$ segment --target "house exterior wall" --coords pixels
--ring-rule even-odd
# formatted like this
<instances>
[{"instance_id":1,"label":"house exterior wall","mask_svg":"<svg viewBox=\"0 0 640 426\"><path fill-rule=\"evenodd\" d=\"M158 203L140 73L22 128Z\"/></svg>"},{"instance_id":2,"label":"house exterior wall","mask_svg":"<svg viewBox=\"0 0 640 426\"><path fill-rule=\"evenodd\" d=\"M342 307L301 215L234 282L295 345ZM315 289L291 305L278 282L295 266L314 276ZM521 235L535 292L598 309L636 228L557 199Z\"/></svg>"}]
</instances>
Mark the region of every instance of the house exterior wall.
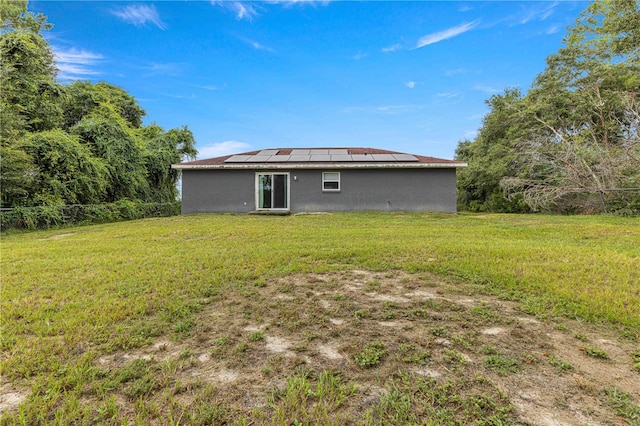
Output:
<instances>
[{"instance_id":1,"label":"house exterior wall","mask_svg":"<svg viewBox=\"0 0 640 426\"><path fill-rule=\"evenodd\" d=\"M182 213L226 212L239 213L245 213L255 210L255 172L251 170L182 170Z\"/></svg>"},{"instance_id":2,"label":"house exterior wall","mask_svg":"<svg viewBox=\"0 0 640 426\"><path fill-rule=\"evenodd\" d=\"M454 168L409 168L407 169L315 169L277 170L276 173L290 173L290 210L294 212L308 212L321 211L328 212L351 211L409 211L456 212L456 173ZM255 210L255 170L183 170L182 195L182 213L213 212L224 212L245 213ZM322 175L323 171L340 172L340 192L325 192L322 188Z\"/></svg>"}]
</instances>

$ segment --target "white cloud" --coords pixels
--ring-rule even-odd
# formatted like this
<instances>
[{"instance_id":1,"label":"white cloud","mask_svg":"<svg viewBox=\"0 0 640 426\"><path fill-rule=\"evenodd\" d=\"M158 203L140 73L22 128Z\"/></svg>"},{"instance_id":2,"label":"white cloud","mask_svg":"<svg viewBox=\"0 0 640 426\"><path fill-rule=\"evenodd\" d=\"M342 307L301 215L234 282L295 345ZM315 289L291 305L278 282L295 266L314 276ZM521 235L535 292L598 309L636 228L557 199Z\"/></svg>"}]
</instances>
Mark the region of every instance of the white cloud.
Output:
<instances>
[{"instance_id":1,"label":"white cloud","mask_svg":"<svg viewBox=\"0 0 640 426\"><path fill-rule=\"evenodd\" d=\"M474 86L474 89L488 94L492 94L497 93L501 91L500 89L482 84L478 84Z\"/></svg>"},{"instance_id":2,"label":"white cloud","mask_svg":"<svg viewBox=\"0 0 640 426\"><path fill-rule=\"evenodd\" d=\"M276 51L273 48L266 46L254 40L242 37L239 37L240 40L249 45L253 48L257 50L267 51L272 53Z\"/></svg>"},{"instance_id":3,"label":"white cloud","mask_svg":"<svg viewBox=\"0 0 640 426\"><path fill-rule=\"evenodd\" d=\"M253 48L257 50L261 50L265 51L274 52L274 49L271 48L263 45L258 42L254 41L250 42L250 43Z\"/></svg>"},{"instance_id":4,"label":"white cloud","mask_svg":"<svg viewBox=\"0 0 640 426\"><path fill-rule=\"evenodd\" d=\"M415 49L421 48L425 46L440 42L454 37L464 33L472 29L477 25L478 21L473 21L464 24L441 31L434 33L426 35L419 39L416 45Z\"/></svg>"},{"instance_id":5,"label":"white cloud","mask_svg":"<svg viewBox=\"0 0 640 426\"><path fill-rule=\"evenodd\" d=\"M285 7L289 7L295 5L304 5L306 4L315 6L317 4L326 5L332 1L330 0L319 0L321 1L315 0L266 0L267 3L277 4L281 4Z\"/></svg>"},{"instance_id":6,"label":"white cloud","mask_svg":"<svg viewBox=\"0 0 640 426\"><path fill-rule=\"evenodd\" d=\"M154 63L144 68L150 72L147 75L151 76L154 75L163 75L176 76L182 74L184 66L184 64L180 63Z\"/></svg>"},{"instance_id":7,"label":"white cloud","mask_svg":"<svg viewBox=\"0 0 640 426\"><path fill-rule=\"evenodd\" d=\"M138 26L143 26L149 23L153 24L159 28L164 30L166 27L162 21L154 5L149 6L144 4L134 5L127 6L122 9L112 11L112 14L126 22Z\"/></svg>"},{"instance_id":8,"label":"white cloud","mask_svg":"<svg viewBox=\"0 0 640 426\"><path fill-rule=\"evenodd\" d=\"M551 35L559 32L561 29L560 25L554 24L547 30L546 34L549 35Z\"/></svg>"},{"instance_id":9,"label":"white cloud","mask_svg":"<svg viewBox=\"0 0 640 426\"><path fill-rule=\"evenodd\" d=\"M178 94L172 95L170 94L166 96L168 96L175 99L195 99L197 95L193 94Z\"/></svg>"},{"instance_id":10,"label":"white cloud","mask_svg":"<svg viewBox=\"0 0 640 426\"><path fill-rule=\"evenodd\" d=\"M414 81L410 81L406 83L406 86L411 89L413 89L415 87L416 83Z\"/></svg>"},{"instance_id":11,"label":"white cloud","mask_svg":"<svg viewBox=\"0 0 640 426\"><path fill-rule=\"evenodd\" d=\"M382 53L388 53L404 49L402 45L398 44L394 44L394 45L383 48L381 50Z\"/></svg>"},{"instance_id":12,"label":"white cloud","mask_svg":"<svg viewBox=\"0 0 640 426\"><path fill-rule=\"evenodd\" d=\"M531 21L536 20L545 20L553 14L554 10L558 3L554 2L553 4L541 8L536 6L523 10L523 15L519 19L519 24L525 24Z\"/></svg>"},{"instance_id":13,"label":"white cloud","mask_svg":"<svg viewBox=\"0 0 640 426\"><path fill-rule=\"evenodd\" d=\"M198 149L198 154L197 159L203 159L212 158L239 153L251 150L252 146L243 142L229 140L225 141L206 145Z\"/></svg>"},{"instance_id":14,"label":"white cloud","mask_svg":"<svg viewBox=\"0 0 640 426\"><path fill-rule=\"evenodd\" d=\"M351 58L354 60L360 60L365 58L369 55L366 53L358 53Z\"/></svg>"},{"instance_id":15,"label":"white cloud","mask_svg":"<svg viewBox=\"0 0 640 426\"><path fill-rule=\"evenodd\" d=\"M194 85L194 87L210 91L216 91L223 90L227 88L227 83L225 83L221 86L207 85Z\"/></svg>"},{"instance_id":16,"label":"white cloud","mask_svg":"<svg viewBox=\"0 0 640 426\"><path fill-rule=\"evenodd\" d=\"M455 92L441 92L436 94L435 97L441 99L451 99L456 98L460 96L460 94L461 93L453 91Z\"/></svg>"},{"instance_id":17,"label":"white cloud","mask_svg":"<svg viewBox=\"0 0 640 426\"><path fill-rule=\"evenodd\" d=\"M76 80L100 74L100 72L91 68L104 58L102 55L86 51L73 48L65 50L53 47L54 58L59 72L58 77L62 79Z\"/></svg>"},{"instance_id":18,"label":"white cloud","mask_svg":"<svg viewBox=\"0 0 640 426\"><path fill-rule=\"evenodd\" d=\"M234 1L224 0L211 0L211 4L219 6L231 11L235 14L237 19L241 20L245 19L249 21L252 21L254 17L259 15L259 9L254 5L246 2L233 0Z\"/></svg>"},{"instance_id":19,"label":"white cloud","mask_svg":"<svg viewBox=\"0 0 640 426\"><path fill-rule=\"evenodd\" d=\"M240 20L245 19L252 20L255 15L256 17L258 13L252 5L239 2L231 2L231 9L235 10L237 19Z\"/></svg>"},{"instance_id":20,"label":"white cloud","mask_svg":"<svg viewBox=\"0 0 640 426\"><path fill-rule=\"evenodd\" d=\"M211 4L219 6L231 11L235 14L237 19L241 20L245 19L251 21L262 12L266 9L265 8L257 5L255 1L252 2L239 0L210 0ZM264 3L269 4L279 4L286 8L296 5L311 5L315 6L316 4L327 5L332 0L324 0L320 1L312 0L264 0Z\"/></svg>"},{"instance_id":21,"label":"white cloud","mask_svg":"<svg viewBox=\"0 0 640 426\"><path fill-rule=\"evenodd\" d=\"M361 106L343 108L342 113L350 113L361 112L365 113L386 114L395 115L404 112L409 112L417 110L423 108L423 105L408 104L406 105L387 105L379 106L359 107Z\"/></svg>"},{"instance_id":22,"label":"white cloud","mask_svg":"<svg viewBox=\"0 0 640 426\"><path fill-rule=\"evenodd\" d=\"M464 68L457 68L459 69L454 69L446 70L444 73L445 76L449 77L461 74L464 74L468 72L468 70Z\"/></svg>"}]
</instances>

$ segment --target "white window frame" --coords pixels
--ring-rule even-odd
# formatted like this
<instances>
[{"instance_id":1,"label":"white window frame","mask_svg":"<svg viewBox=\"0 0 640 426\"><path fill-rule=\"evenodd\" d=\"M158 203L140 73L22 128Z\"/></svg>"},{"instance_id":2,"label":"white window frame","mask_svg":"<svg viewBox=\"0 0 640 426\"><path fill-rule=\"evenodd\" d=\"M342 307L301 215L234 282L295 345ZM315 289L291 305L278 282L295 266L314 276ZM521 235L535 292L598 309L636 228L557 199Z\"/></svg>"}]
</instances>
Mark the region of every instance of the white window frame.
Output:
<instances>
[{"instance_id":1,"label":"white window frame","mask_svg":"<svg viewBox=\"0 0 640 426\"><path fill-rule=\"evenodd\" d=\"M337 172L333 171L331 172L322 172L322 191L325 192L340 192L341 190L341 176L339 171ZM325 183L329 183L327 182L337 182L337 188L326 188ZM327 175L337 175L337 179L327 179Z\"/></svg>"}]
</instances>

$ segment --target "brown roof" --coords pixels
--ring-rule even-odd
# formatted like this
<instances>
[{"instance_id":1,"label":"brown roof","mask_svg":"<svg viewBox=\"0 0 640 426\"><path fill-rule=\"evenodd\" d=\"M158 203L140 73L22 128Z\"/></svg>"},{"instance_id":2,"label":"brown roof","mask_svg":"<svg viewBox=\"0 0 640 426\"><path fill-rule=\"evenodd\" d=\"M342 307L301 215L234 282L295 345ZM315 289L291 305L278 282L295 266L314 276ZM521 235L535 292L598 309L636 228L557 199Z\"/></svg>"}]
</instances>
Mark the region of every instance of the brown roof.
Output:
<instances>
[{"instance_id":1,"label":"brown roof","mask_svg":"<svg viewBox=\"0 0 640 426\"><path fill-rule=\"evenodd\" d=\"M258 165L276 168L290 167L295 168L301 168L307 166L317 166L343 168L351 166L364 167L425 167L466 167L466 163L458 161L425 156L415 155L393 151L374 148L277 148L273 149L258 150L212 158L179 163L171 166L176 169L245 168L250 168ZM297 160L290 157L293 151L306 151L311 150L315 152L327 150L331 152L346 151L349 156L356 156L360 159L356 161L349 160L345 161L332 161L325 159L319 161L311 159ZM268 162L263 160L267 156L271 157ZM374 155L383 155L375 160ZM250 157L259 156L261 160ZM343 155L335 158L345 158ZM370 156L371 160L364 156Z\"/></svg>"}]
</instances>

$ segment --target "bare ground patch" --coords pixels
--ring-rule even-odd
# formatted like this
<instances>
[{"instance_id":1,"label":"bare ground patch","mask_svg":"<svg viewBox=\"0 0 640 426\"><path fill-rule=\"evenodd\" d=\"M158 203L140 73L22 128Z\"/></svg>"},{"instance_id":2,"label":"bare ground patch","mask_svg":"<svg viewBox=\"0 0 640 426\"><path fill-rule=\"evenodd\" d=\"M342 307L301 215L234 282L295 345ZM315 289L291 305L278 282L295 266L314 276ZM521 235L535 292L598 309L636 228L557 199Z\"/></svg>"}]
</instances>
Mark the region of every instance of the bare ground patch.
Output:
<instances>
[{"instance_id":1,"label":"bare ground patch","mask_svg":"<svg viewBox=\"0 0 640 426\"><path fill-rule=\"evenodd\" d=\"M611 401L611 391L626 392L636 408L640 391L640 372L634 367L633 354L638 349L637 343L625 340L612 328L570 320L542 320L526 314L519 303L474 293L460 285L455 287L435 275L353 270L337 273L293 275L258 286L247 286L222 294L210 301L199 314L190 333L178 339L163 338L140 350L101 356L94 364L110 375L139 361L149 368L155 381L142 395L158 405L168 400L183 407L197 421L206 406L212 422L268 424L279 419L325 419L324 424L387 424L391 421L425 423L425 419L446 420L464 424L491 418L506 424L557 425L604 425L627 424ZM122 413L134 413L137 394L127 393L131 382L111 391Z\"/></svg>"}]
</instances>

